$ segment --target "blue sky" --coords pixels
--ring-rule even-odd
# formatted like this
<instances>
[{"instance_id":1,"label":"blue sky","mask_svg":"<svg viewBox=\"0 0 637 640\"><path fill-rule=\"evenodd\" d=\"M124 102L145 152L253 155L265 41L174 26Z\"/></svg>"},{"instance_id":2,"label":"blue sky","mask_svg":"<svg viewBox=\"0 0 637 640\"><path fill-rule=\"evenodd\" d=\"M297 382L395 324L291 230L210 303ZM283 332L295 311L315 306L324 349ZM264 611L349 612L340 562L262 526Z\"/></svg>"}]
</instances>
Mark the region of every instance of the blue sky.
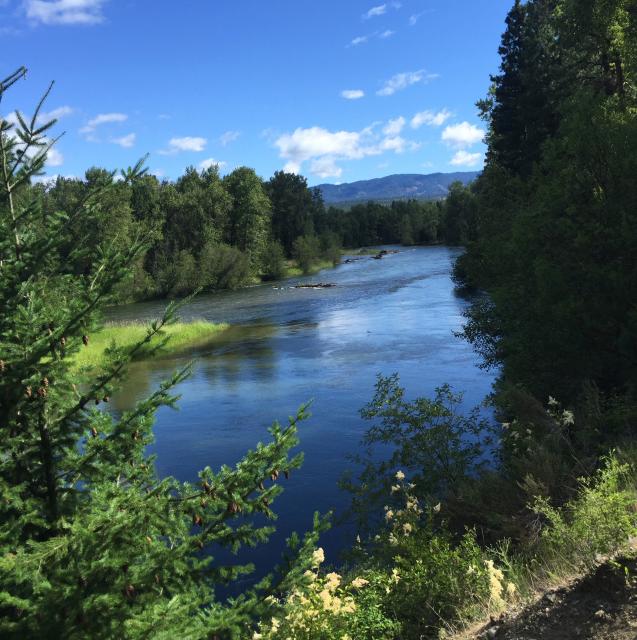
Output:
<instances>
[{"instance_id":1,"label":"blue sky","mask_svg":"<svg viewBox=\"0 0 637 640\"><path fill-rule=\"evenodd\" d=\"M81 176L89 166L127 167L147 152L149 169L160 177L175 178L189 165L200 167L219 162L222 174L242 165L252 166L265 179L281 168L307 175L309 183L354 181L396 173L426 173L477 169L483 165L483 127L474 105L488 90L489 74L498 71L497 47L511 0L339 0L115 0L0 0L0 76L4 77L20 65L28 66L29 76L7 94L0 108L5 116L16 108L29 113L50 80L57 82L44 110L60 117L56 130L65 133L51 159L47 174Z\"/></svg>"}]
</instances>

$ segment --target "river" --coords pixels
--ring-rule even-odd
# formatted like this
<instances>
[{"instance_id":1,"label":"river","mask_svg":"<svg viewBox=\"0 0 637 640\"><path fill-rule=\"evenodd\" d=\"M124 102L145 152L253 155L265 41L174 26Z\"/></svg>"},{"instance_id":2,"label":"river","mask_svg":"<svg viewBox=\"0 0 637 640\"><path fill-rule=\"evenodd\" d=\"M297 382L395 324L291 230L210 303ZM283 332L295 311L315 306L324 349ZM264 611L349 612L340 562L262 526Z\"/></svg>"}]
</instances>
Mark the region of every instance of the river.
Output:
<instances>
[{"instance_id":1,"label":"river","mask_svg":"<svg viewBox=\"0 0 637 640\"><path fill-rule=\"evenodd\" d=\"M447 382L457 391L464 391L466 408L479 404L489 392L494 376L478 368L478 359L468 344L453 334L461 328L467 302L456 294L449 274L458 249L436 246L403 249L380 260L365 257L313 276L229 292L200 296L181 311L181 318L228 322L234 326L216 345L178 356L135 364L125 389L114 398L115 411L127 409L175 369L193 360L193 375L176 390L181 394L178 412L163 408L158 414L155 429L156 442L152 448L159 474L192 481L201 467L236 463L247 449L268 438L267 427L276 419L283 422L302 404L312 399L311 418L300 426L301 448L305 453L304 467L284 483L285 493L272 505L279 516L275 539L255 555L256 562L272 563L290 532L309 529L314 511L344 510L349 497L338 489L337 481L348 466L347 454L355 453L368 424L359 417L359 410L371 399L377 374L398 373L409 398L432 394L436 386ZM109 321L152 319L161 314L164 303L156 302L122 306L109 312ZM335 560L339 550L352 543L353 531L347 527L335 527L321 540L329 560ZM294 289L295 284L321 281L337 285L326 289Z\"/></svg>"}]
</instances>

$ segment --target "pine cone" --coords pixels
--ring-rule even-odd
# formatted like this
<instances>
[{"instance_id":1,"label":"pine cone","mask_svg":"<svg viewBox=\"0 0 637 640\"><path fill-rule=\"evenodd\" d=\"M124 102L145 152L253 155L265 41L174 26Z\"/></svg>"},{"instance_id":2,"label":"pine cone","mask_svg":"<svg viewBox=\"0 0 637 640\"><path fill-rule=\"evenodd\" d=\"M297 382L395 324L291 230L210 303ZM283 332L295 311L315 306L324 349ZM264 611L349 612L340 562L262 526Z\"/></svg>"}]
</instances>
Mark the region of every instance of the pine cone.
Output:
<instances>
[{"instance_id":1,"label":"pine cone","mask_svg":"<svg viewBox=\"0 0 637 640\"><path fill-rule=\"evenodd\" d=\"M88 335L83 335L82 338L83 344L86 346L88 346L89 342L89 338Z\"/></svg>"},{"instance_id":2,"label":"pine cone","mask_svg":"<svg viewBox=\"0 0 637 640\"><path fill-rule=\"evenodd\" d=\"M135 592L135 587L131 584L130 584L126 586L125 591L125 595L130 599L134 598Z\"/></svg>"},{"instance_id":3,"label":"pine cone","mask_svg":"<svg viewBox=\"0 0 637 640\"><path fill-rule=\"evenodd\" d=\"M32 390L31 386L27 386L25 392L27 398L32 398L33 393Z\"/></svg>"},{"instance_id":4,"label":"pine cone","mask_svg":"<svg viewBox=\"0 0 637 640\"><path fill-rule=\"evenodd\" d=\"M106 394L103 398L103 402L108 403L110 399L111 398L107 395Z\"/></svg>"},{"instance_id":5,"label":"pine cone","mask_svg":"<svg viewBox=\"0 0 637 640\"><path fill-rule=\"evenodd\" d=\"M259 490L264 491L265 489L265 487L262 481L258 484Z\"/></svg>"},{"instance_id":6,"label":"pine cone","mask_svg":"<svg viewBox=\"0 0 637 640\"><path fill-rule=\"evenodd\" d=\"M5 371L6 366L4 360L1 360L0 358L0 373Z\"/></svg>"},{"instance_id":7,"label":"pine cone","mask_svg":"<svg viewBox=\"0 0 637 640\"><path fill-rule=\"evenodd\" d=\"M288 471L287 468L284 472L285 479L288 480L290 475L289 469Z\"/></svg>"},{"instance_id":8,"label":"pine cone","mask_svg":"<svg viewBox=\"0 0 637 640\"><path fill-rule=\"evenodd\" d=\"M64 336L63 335L60 339L60 344L63 348L66 344L66 337Z\"/></svg>"},{"instance_id":9,"label":"pine cone","mask_svg":"<svg viewBox=\"0 0 637 640\"><path fill-rule=\"evenodd\" d=\"M98 432L96 428L92 426L91 431L93 437L97 437L98 436Z\"/></svg>"},{"instance_id":10,"label":"pine cone","mask_svg":"<svg viewBox=\"0 0 637 640\"><path fill-rule=\"evenodd\" d=\"M276 469L272 471L271 476L272 481L276 481L278 479L279 475L279 473L277 469Z\"/></svg>"},{"instance_id":11,"label":"pine cone","mask_svg":"<svg viewBox=\"0 0 637 640\"><path fill-rule=\"evenodd\" d=\"M240 507L237 503L233 501L234 502L230 502L227 509L229 513L234 514L238 513L240 511Z\"/></svg>"},{"instance_id":12,"label":"pine cone","mask_svg":"<svg viewBox=\"0 0 637 640\"><path fill-rule=\"evenodd\" d=\"M203 521L200 515L196 514L193 517L193 524L199 526L203 525Z\"/></svg>"}]
</instances>

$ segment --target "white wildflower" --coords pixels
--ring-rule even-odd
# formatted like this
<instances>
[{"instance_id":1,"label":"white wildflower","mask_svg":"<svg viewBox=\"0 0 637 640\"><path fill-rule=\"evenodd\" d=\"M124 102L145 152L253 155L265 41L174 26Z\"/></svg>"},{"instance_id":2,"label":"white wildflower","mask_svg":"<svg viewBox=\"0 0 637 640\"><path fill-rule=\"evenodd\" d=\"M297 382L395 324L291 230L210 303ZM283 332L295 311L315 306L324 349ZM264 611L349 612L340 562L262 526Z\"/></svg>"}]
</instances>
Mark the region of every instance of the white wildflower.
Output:
<instances>
[{"instance_id":1,"label":"white wildflower","mask_svg":"<svg viewBox=\"0 0 637 640\"><path fill-rule=\"evenodd\" d=\"M324 562L325 558L323 549L319 547L313 552L312 557L312 564L317 567L322 563Z\"/></svg>"},{"instance_id":2,"label":"white wildflower","mask_svg":"<svg viewBox=\"0 0 637 640\"><path fill-rule=\"evenodd\" d=\"M573 412L566 410L564 410L562 415L562 419L564 424L567 425L573 425L575 420L574 421L574 416Z\"/></svg>"}]
</instances>

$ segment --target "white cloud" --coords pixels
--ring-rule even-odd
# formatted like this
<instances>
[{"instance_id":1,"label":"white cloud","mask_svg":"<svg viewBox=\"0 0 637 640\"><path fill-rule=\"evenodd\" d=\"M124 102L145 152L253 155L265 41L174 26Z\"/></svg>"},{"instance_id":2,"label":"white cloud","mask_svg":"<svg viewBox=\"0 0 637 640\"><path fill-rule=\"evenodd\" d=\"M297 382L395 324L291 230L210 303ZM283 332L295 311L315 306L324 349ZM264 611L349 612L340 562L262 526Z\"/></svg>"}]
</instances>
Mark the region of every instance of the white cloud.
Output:
<instances>
[{"instance_id":1,"label":"white cloud","mask_svg":"<svg viewBox=\"0 0 637 640\"><path fill-rule=\"evenodd\" d=\"M24 0L23 6L28 19L34 22L49 25L88 25L103 22L102 8L106 0Z\"/></svg>"},{"instance_id":2,"label":"white cloud","mask_svg":"<svg viewBox=\"0 0 637 640\"><path fill-rule=\"evenodd\" d=\"M47 175L35 176L30 180L34 184L42 184L48 187L53 186L59 177L62 177L57 174Z\"/></svg>"},{"instance_id":3,"label":"white cloud","mask_svg":"<svg viewBox=\"0 0 637 640\"><path fill-rule=\"evenodd\" d=\"M385 14L387 10L387 5L383 4L370 8L363 16L364 19L368 19Z\"/></svg>"},{"instance_id":4,"label":"white cloud","mask_svg":"<svg viewBox=\"0 0 637 640\"><path fill-rule=\"evenodd\" d=\"M360 131L330 131L320 127L298 128L293 132L281 135L274 143L279 150L281 158L286 161L285 172L300 173L304 162L310 161L310 171L321 177L340 177L342 170L337 165L338 161L362 159L371 156L380 155L386 152L401 153L418 148L417 144L395 135L382 134L375 131L378 122Z\"/></svg>"},{"instance_id":5,"label":"white cloud","mask_svg":"<svg viewBox=\"0 0 637 640\"><path fill-rule=\"evenodd\" d=\"M335 158L328 156L317 159L311 162L310 169L311 173L322 179L329 178L339 178L342 174L342 168L338 167L336 164Z\"/></svg>"},{"instance_id":6,"label":"white cloud","mask_svg":"<svg viewBox=\"0 0 637 640\"><path fill-rule=\"evenodd\" d=\"M369 38L370 37L366 35L364 36L360 36L356 37L350 42L350 46L357 46L361 44L363 44L367 42Z\"/></svg>"},{"instance_id":7,"label":"white cloud","mask_svg":"<svg viewBox=\"0 0 637 640\"><path fill-rule=\"evenodd\" d=\"M224 147L233 142L237 140L240 136L242 132L236 131L227 131L221 135L219 139L220 144Z\"/></svg>"},{"instance_id":8,"label":"white cloud","mask_svg":"<svg viewBox=\"0 0 637 640\"><path fill-rule=\"evenodd\" d=\"M224 161L219 161L213 158L208 158L199 163L199 169L206 170L214 166L216 166L220 169L226 166L228 164Z\"/></svg>"},{"instance_id":9,"label":"white cloud","mask_svg":"<svg viewBox=\"0 0 637 640\"><path fill-rule=\"evenodd\" d=\"M479 165L483 158L483 155L480 153L470 153L465 150L458 150L450 162L451 165L457 166L474 167Z\"/></svg>"},{"instance_id":10,"label":"white cloud","mask_svg":"<svg viewBox=\"0 0 637 640\"><path fill-rule=\"evenodd\" d=\"M160 154L167 155L184 151L195 152L200 152L204 150L208 142L206 138L200 137L194 137L186 136L188 137L172 138L168 144L168 149L159 151Z\"/></svg>"},{"instance_id":11,"label":"white cloud","mask_svg":"<svg viewBox=\"0 0 637 640\"><path fill-rule=\"evenodd\" d=\"M400 73L395 75L384 83L383 88L376 92L378 96L389 96L412 85L420 83L425 83L438 77L436 74L429 74L424 70L420 70L416 71Z\"/></svg>"},{"instance_id":12,"label":"white cloud","mask_svg":"<svg viewBox=\"0 0 637 640\"><path fill-rule=\"evenodd\" d=\"M117 138L112 138L111 142L120 146L124 148L130 148L134 146L136 139L136 134L131 132L130 134Z\"/></svg>"},{"instance_id":13,"label":"white cloud","mask_svg":"<svg viewBox=\"0 0 637 640\"><path fill-rule=\"evenodd\" d=\"M53 120L58 120L62 118L73 114L75 110L71 107L67 105L56 108L49 112L41 112L38 117L38 123L45 123L49 122Z\"/></svg>"},{"instance_id":14,"label":"white cloud","mask_svg":"<svg viewBox=\"0 0 637 640\"><path fill-rule=\"evenodd\" d=\"M392 151L397 154L401 154L410 151L414 151L420 148L421 144L411 141L409 141L400 136L385 137L378 146L383 151Z\"/></svg>"},{"instance_id":15,"label":"white cloud","mask_svg":"<svg viewBox=\"0 0 637 640\"><path fill-rule=\"evenodd\" d=\"M105 114L100 114L88 121L86 125L80 129L80 133L88 134L94 132L99 125L110 123L120 123L125 121L129 118L126 114L120 113L107 113Z\"/></svg>"},{"instance_id":16,"label":"white cloud","mask_svg":"<svg viewBox=\"0 0 637 640\"><path fill-rule=\"evenodd\" d=\"M409 21L409 26L413 26L412 27L416 25L420 18L425 12L420 12L422 13L415 14L410 16Z\"/></svg>"},{"instance_id":17,"label":"white cloud","mask_svg":"<svg viewBox=\"0 0 637 640\"><path fill-rule=\"evenodd\" d=\"M447 126L442 133L442 140L453 147L460 148L464 148L469 147L479 142L481 142L485 134L485 131L476 126L465 121L459 124Z\"/></svg>"},{"instance_id":18,"label":"white cloud","mask_svg":"<svg viewBox=\"0 0 637 640\"><path fill-rule=\"evenodd\" d=\"M444 109L436 113L428 110L415 114L410 123L412 128L417 129L423 125L434 126L442 126L452 115L452 113L446 109Z\"/></svg>"},{"instance_id":19,"label":"white cloud","mask_svg":"<svg viewBox=\"0 0 637 640\"><path fill-rule=\"evenodd\" d=\"M362 90L343 90L340 96L348 100L355 100L363 98L365 96L365 92Z\"/></svg>"},{"instance_id":20,"label":"white cloud","mask_svg":"<svg viewBox=\"0 0 637 640\"><path fill-rule=\"evenodd\" d=\"M47 152L47 158L46 165L53 167L57 167L63 165L64 159L63 154L53 147Z\"/></svg>"},{"instance_id":21,"label":"white cloud","mask_svg":"<svg viewBox=\"0 0 637 640\"><path fill-rule=\"evenodd\" d=\"M319 127L297 128L293 133L280 136L274 143L280 150L281 157L296 165L315 157L328 156L352 159L362 158L367 154L362 140L363 136L361 132L338 131L334 133Z\"/></svg>"},{"instance_id":22,"label":"white cloud","mask_svg":"<svg viewBox=\"0 0 637 640\"><path fill-rule=\"evenodd\" d=\"M390 120L384 128L383 133L388 136L397 136L401 132L404 127L406 123L405 117L401 117L394 119Z\"/></svg>"},{"instance_id":23,"label":"white cloud","mask_svg":"<svg viewBox=\"0 0 637 640\"><path fill-rule=\"evenodd\" d=\"M395 31L389 29L379 34L379 37L382 39L386 39L390 37L396 33Z\"/></svg>"}]
</instances>

